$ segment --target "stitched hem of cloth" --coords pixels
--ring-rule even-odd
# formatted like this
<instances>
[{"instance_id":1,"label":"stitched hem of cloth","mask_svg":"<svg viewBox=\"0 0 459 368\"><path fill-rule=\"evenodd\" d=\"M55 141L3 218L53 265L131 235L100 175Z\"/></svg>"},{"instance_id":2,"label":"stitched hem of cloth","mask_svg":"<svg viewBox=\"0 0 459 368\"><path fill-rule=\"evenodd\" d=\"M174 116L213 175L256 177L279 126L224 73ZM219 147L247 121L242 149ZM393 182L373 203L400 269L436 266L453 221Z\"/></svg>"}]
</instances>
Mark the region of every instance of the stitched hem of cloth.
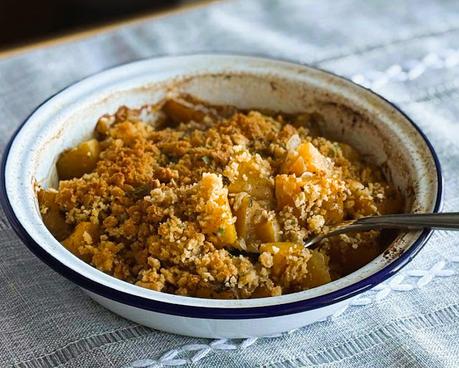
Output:
<instances>
[{"instance_id":1,"label":"stitched hem of cloth","mask_svg":"<svg viewBox=\"0 0 459 368\"><path fill-rule=\"evenodd\" d=\"M344 58L363 54L392 46L399 45L403 45L412 41L425 38L442 36L442 35L459 31L459 26L453 26L446 29L429 31L424 33L414 34L405 38L401 38L389 40L378 44L374 44L364 45L348 50L344 50L333 55L327 56L316 60L312 60L311 63L314 65L336 61Z\"/></svg>"},{"instance_id":2,"label":"stitched hem of cloth","mask_svg":"<svg viewBox=\"0 0 459 368\"><path fill-rule=\"evenodd\" d=\"M13 364L13 367L22 368L42 368L61 365L67 363L83 354L106 345L144 336L152 332L151 330L143 326L138 325L112 331L101 334L91 336L71 342L65 346L57 349L49 353Z\"/></svg>"},{"instance_id":3,"label":"stitched hem of cloth","mask_svg":"<svg viewBox=\"0 0 459 368\"><path fill-rule=\"evenodd\" d=\"M424 103L443 98L452 96L458 92L459 88L459 81L455 81L453 82L449 82L430 87L428 87L424 93L409 99L397 101L396 103L405 104L409 105L419 103Z\"/></svg>"},{"instance_id":4,"label":"stitched hem of cloth","mask_svg":"<svg viewBox=\"0 0 459 368\"><path fill-rule=\"evenodd\" d=\"M297 367L300 365L308 365L331 364L352 357L387 341L392 339L397 335L415 330L426 329L436 327L447 324L456 324L459 320L459 305L454 305L423 315L394 321L386 325L362 335L344 343L335 345L333 347L299 357L279 362L275 362L261 366L273 368L284 368Z\"/></svg>"}]
</instances>

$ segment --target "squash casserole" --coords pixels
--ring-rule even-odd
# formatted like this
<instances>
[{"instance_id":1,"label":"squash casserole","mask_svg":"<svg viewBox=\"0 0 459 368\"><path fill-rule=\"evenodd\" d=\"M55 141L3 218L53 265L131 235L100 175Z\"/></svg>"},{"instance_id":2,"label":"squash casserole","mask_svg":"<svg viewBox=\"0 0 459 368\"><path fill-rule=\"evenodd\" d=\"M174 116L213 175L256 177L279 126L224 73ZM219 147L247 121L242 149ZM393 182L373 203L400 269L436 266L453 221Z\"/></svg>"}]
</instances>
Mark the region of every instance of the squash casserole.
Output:
<instances>
[{"instance_id":1,"label":"squash casserole","mask_svg":"<svg viewBox=\"0 0 459 368\"><path fill-rule=\"evenodd\" d=\"M58 241L77 257L109 275L145 288L180 295L207 298L251 298L275 296L309 289L332 281L358 269L381 253L391 239L377 231L338 236L323 241L316 250L304 249L302 243L306 238L322 233L345 220L378 214L395 213L402 209L403 201L396 189L384 178L381 168L365 161L356 150L347 144L330 140L321 135L321 126L327 123L319 112L290 115L256 111L238 111L231 107L206 106L185 96L168 99L159 104L137 109L122 107L113 115L105 115L97 122L93 138L63 152L55 163L60 182L56 189L39 187L37 192L40 211L46 226Z\"/></svg>"}]
</instances>

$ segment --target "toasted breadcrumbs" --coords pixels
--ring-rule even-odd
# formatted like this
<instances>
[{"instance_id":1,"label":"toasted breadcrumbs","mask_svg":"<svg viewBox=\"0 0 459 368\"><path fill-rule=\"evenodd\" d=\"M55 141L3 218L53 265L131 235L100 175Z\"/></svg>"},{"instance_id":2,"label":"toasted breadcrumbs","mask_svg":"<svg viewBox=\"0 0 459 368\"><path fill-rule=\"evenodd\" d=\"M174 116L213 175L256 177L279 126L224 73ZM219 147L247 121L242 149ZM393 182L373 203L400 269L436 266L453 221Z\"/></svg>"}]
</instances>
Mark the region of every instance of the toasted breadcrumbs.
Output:
<instances>
[{"instance_id":1,"label":"toasted breadcrumbs","mask_svg":"<svg viewBox=\"0 0 459 368\"><path fill-rule=\"evenodd\" d=\"M397 192L384 178L380 168L363 161L359 153L347 144L331 141L317 134L314 122L317 113L296 116L266 115L256 111L240 112L230 108L220 110L198 106L176 99L141 110L122 108L113 116L104 116L97 123L94 139L62 153L57 164L60 181L57 189L39 189L38 197L44 222L57 239L74 254L98 269L117 278L149 289L180 295L210 298L248 298L274 296L312 288L348 274L367 263L382 251L385 243L378 231L340 236L326 240L318 250L303 249L302 244L308 237L323 233L342 221L371 215L398 212L403 202ZM153 121L145 121L145 112L154 117Z\"/></svg>"}]
</instances>

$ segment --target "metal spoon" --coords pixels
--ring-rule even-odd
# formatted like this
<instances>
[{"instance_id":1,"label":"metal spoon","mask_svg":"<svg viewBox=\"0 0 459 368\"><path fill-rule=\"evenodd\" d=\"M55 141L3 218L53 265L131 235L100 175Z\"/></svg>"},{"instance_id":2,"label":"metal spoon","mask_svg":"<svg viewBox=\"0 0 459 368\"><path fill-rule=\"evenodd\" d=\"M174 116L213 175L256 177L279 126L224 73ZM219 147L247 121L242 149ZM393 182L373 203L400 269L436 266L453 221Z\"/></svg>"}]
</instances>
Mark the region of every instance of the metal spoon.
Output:
<instances>
[{"instance_id":1,"label":"metal spoon","mask_svg":"<svg viewBox=\"0 0 459 368\"><path fill-rule=\"evenodd\" d=\"M399 229L414 230L427 228L445 230L459 230L459 211L452 213L433 213L411 214L400 214L386 215L366 217L341 223L326 234L319 235L307 240L304 244L305 248L310 247L317 244L326 238L337 235L352 232L359 232L377 229Z\"/></svg>"}]
</instances>

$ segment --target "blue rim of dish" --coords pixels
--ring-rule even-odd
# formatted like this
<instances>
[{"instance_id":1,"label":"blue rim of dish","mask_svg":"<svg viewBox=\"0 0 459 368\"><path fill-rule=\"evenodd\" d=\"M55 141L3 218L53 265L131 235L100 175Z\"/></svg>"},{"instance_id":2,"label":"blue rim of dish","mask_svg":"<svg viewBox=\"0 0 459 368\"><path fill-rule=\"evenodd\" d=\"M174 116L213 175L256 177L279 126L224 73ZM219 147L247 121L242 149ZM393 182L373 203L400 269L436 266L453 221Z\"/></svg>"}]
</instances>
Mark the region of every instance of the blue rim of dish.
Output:
<instances>
[{"instance_id":1,"label":"blue rim of dish","mask_svg":"<svg viewBox=\"0 0 459 368\"><path fill-rule=\"evenodd\" d=\"M312 298L288 303L267 306L249 307L225 308L182 305L159 301L123 292L98 283L69 268L47 252L29 235L16 216L7 195L5 171L10 149L17 135L33 114L43 105L57 95L78 83L104 71L112 69L140 61L146 61L152 57L114 66L90 75L75 82L55 93L34 109L16 130L7 145L3 153L0 172L0 202L4 210L5 214L13 229L25 245L40 259L55 271L84 289L109 299L128 305L142 309L167 314L194 318L215 319L241 319L264 318L294 314L316 309L334 304L352 297L373 287L389 278L409 263L423 247L433 233L431 229L424 230L407 251L403 253L396 259L379 271L364 279L338 290ZM430 141L414 121L395 104L371 90L355 83L347 78L317 67L299 63L294 61L263 56L237 54L225 55L230 56L260 57L274 61L288 62L300 66L315 69L346 81L373 94L390 105L403 116L417 131L427 145L435 164L437 175L437 191L434 212L439 212L441 208L443 199L443 179L441 166L437 155ZM170 55L169 57L191 56L200 54L190 54L188 55Z\"/></svg>"}]
</instances>

